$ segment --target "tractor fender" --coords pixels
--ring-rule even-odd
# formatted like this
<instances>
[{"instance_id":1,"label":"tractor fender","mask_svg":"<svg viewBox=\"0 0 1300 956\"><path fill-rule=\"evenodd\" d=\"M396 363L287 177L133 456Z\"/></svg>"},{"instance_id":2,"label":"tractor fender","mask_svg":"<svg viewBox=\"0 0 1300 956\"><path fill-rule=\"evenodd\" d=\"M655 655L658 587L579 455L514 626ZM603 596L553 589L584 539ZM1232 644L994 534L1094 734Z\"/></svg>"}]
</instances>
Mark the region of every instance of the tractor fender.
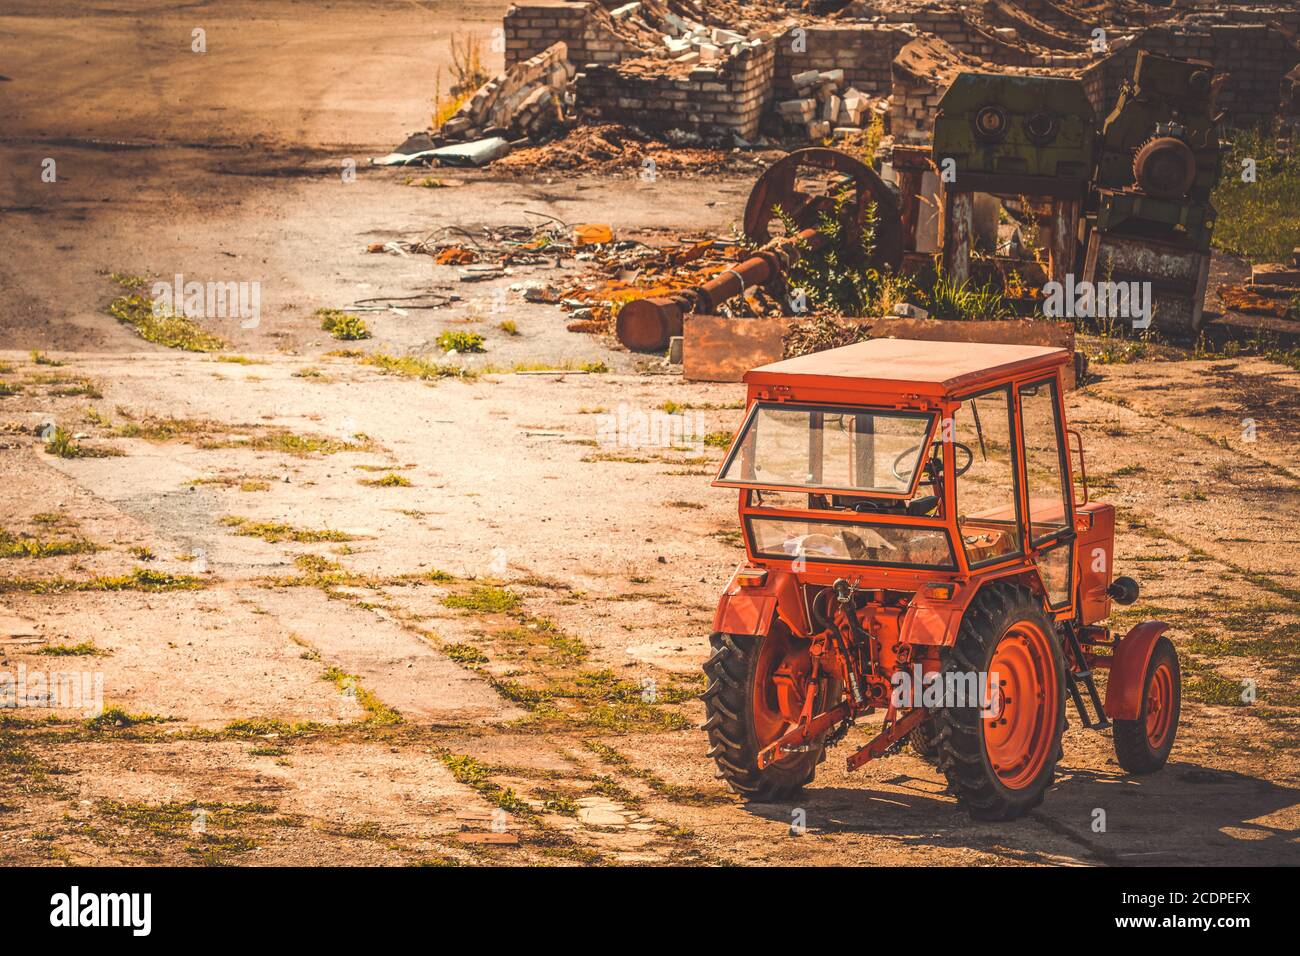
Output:
<instances>
[{"instance_id":1,"label":"tractor fender","mask_svg":"<svg viewBox=\"0 0 1300 956\"><path fill-rule=\"evenodd\" d=\"M1106 716L1112 720L1134 720L1140 714L1142 687L1155 644L1170 625L1160 621L1145 621L1134 626L1118 643L1112 656L1109 672L1104 708Z\"/></svg>"},{"instance_id":2,"label":"tractor fender","mask_svg":"<svg viewBox=\"0 0 1300 956\"><path fill-rule=\"evenodd\" d=\"M952 598L946 601L927 598L918 593L914 595L901 620L898 640L902 643L938 646L951 646L956 641L957 633L966 611L981 589L997 583L1015 582L1028 588L1042 599L1045 592L1036 568L1021 565L1009 568L983 579L958 585Z\"/></svg>"},{"instance_id":3,"label":"tractor fender","mask_svg":"<svg viewBox=\"0 0 1300 956\"><path fill-rule=\"evenodd\" d=\"M713 632L762 636L768 633L778 614L794 634L805 636L811 633L796 575L769 568L765 583L759 586L740 587L733 575L719 600L713 623Z\"/></svg>"}]
</instances>

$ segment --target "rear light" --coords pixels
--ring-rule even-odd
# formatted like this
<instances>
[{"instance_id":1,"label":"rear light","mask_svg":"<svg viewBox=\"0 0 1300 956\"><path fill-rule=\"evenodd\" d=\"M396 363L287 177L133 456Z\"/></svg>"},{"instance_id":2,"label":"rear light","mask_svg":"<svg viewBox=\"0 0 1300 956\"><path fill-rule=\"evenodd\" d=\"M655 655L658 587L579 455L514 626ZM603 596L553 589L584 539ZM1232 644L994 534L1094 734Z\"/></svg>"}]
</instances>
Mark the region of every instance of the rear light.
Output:
<instances>
[{"instance_id":1,"label":"rear light","mask_svg":"<svg viewBox=\"0 0 1300 956\"><path fill-rule=\"evenodd\" d=\"M921 592L924 597L935 600L950 600L955 592L955 585L951 583L927 583L921 588Z\"/></svg>"},{"instance_id":2,"label":"rear light","mask_svg":"<svg viewBox=\"0 0 1300 956\"><path fill-rule=\"evenodd\" d=\"M759 568L740 568L735 575L735 581L741 587L760 587L765 584L768 570Z\"/></svg>"}]
</instances>

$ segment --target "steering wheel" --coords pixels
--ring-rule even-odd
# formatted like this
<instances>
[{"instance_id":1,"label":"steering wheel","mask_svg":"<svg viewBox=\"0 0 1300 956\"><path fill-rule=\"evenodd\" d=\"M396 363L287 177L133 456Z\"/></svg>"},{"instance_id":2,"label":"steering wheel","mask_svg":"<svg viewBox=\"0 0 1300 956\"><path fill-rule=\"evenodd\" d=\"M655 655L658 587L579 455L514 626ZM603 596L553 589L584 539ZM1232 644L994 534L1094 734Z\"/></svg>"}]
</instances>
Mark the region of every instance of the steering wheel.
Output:
<instances>
[{"instance_id":1,"label":"steering wheel","mask_svg":"<svg viewBox=\"0 0 1300 956\"><path fill-rule=\"evenodd\" d=\"M973 453L970 447L960 442L953 442L955 453L954 457L958 463L953 477L959 477L965 474L973 463ZM900 481L908 481L911 474L900 474L899 467L907 458L919 452L922 445L918 444L906 449L895 458L892 467L894 477ZM965 452L966 458L965 463L961 464L960 453ZM941 447L941 442L935 441L933 447Z\"/></svg>"}]
</instances>

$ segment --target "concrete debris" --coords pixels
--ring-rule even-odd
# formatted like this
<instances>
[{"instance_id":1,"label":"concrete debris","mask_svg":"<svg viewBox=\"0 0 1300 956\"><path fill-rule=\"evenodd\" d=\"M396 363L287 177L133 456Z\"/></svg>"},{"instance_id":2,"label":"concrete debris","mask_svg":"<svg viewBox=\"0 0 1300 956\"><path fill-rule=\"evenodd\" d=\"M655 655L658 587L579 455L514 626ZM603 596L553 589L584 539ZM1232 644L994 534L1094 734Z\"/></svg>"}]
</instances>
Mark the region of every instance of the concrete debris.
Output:
<instances>
[{"instance_id":1,"label":"concrete debris","mask_svg":"<svg viewBox=\"0 0 1300 956\"><path fill-rule=\"evenodd\" d=\"M852 86L844 90L845 70L840 68L825 71L809 70L791 75L791 85L802 94L800 98L780 101L776 105L778 115L789 127L801 127L806 139L814 142L823 140L834 133L836 139L845 139L861 131L864 126L869 125L875 115L871 98Z\"/></svg>"},{"instance_id":2,"label":"concrete debris","mask_svg":"<svg viewBox=\"0 0 1300 956\"><path fill-rule=\"evenodd\" d=\"M510 67L507 71L482 86L448 119L439 132L446 139L474 139L491 129L501 129L521 138L536 139L563 123L566 92L577 71L567 58L567 45L561 41L552 44L539 53Z\"/></svg>"},{"instance_id":3,"label":"concrete debris","mask_svg":"<svg viewBox=\"0 0 1300 956\"><path fill-rule=\"evenodd\" d=\"M1215 96L1228 125L1243 127L1262 120L1300 116L1300 12L1239 0L1166 4L1127 0L1082 12L1057 0L988 0L957 5L933 0L813 0L797 4L792 0L634 0L516 1L503 17L505 71L471 95L441 127L372 162L383 166L440 163L436 150L449 144L502 138L515 147L541 147L566 137L576 128L610 125L636 128L678 147L796 146L830 137L851 142L851 130L882 126L889 145L928 143L938 99L958 71L1069 77L1084 80L1095 110L1113 103L1138 51L1209 61L1224 78ZM1105 30L1104 44L1094 42L1095 28Z\"/></svg>"}]
</instances>

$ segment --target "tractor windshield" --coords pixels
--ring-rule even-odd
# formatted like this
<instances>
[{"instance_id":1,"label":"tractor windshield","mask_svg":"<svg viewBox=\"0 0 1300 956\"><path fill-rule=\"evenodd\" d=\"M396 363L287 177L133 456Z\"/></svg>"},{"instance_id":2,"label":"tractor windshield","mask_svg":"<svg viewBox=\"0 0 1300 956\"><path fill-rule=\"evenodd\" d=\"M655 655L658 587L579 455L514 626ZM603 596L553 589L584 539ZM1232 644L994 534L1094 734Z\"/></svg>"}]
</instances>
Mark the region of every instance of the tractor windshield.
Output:
<instances>
[{"instance_id":1,"label":"tractor windshield","mask_svg":"<svg viewBox=\"0 0 1300 956\"><path fill-rule=\"evenodd\" d=\"M935 417L930 413L829 406L795 406L758 403L753 406L716 479L715 485L858 494L906 495L911 492Z\"/></svg>"}]
</instances>

